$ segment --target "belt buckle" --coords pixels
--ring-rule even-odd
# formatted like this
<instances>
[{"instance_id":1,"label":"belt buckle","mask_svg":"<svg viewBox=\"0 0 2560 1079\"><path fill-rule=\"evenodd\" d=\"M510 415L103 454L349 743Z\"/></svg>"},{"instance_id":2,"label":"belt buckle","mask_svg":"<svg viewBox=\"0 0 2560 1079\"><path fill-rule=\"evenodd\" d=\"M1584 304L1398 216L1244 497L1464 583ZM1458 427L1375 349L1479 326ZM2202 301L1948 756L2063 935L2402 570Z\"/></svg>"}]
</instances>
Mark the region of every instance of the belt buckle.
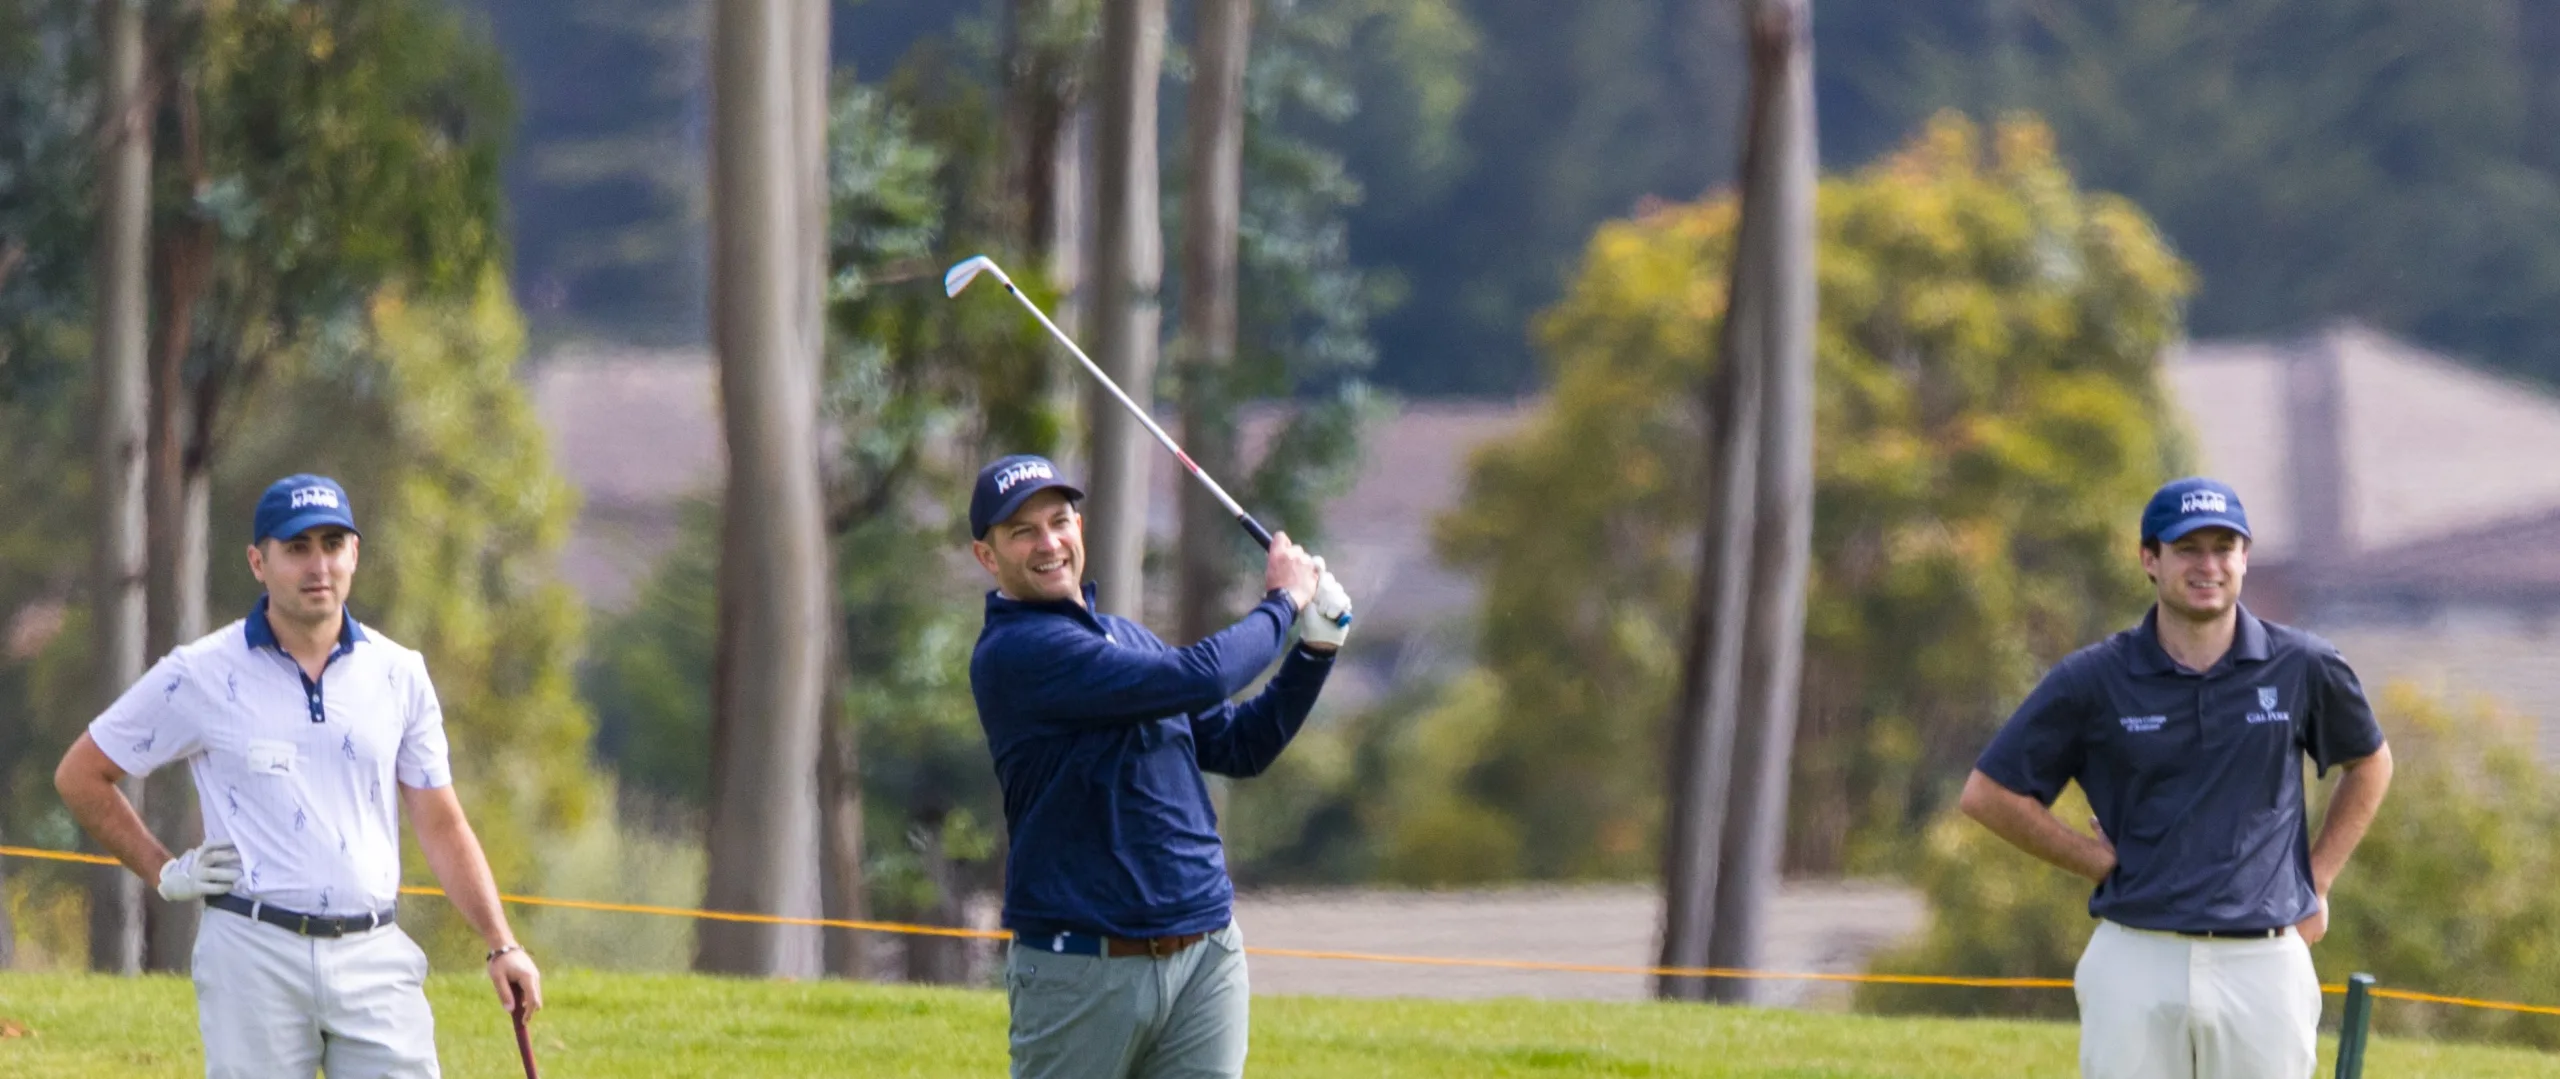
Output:
<instances>
[{"instance_id":1,"label":"belt buckle","mask_svg":"<svg viewBox=\"0 0 2560 1079\"><path fill-rule=\"evenodd\" d=\"M1174 954L1175 950L1172 946L1175 938L1167 937L1157 937L1146 939L1147 953L1150 958L1161 959Z\"/></svg>"},{"instance_id":2,"label":"belt buckle","mask_svg":"<svg viewBox=\"0 0 2560 1079\"><path fill-rule=\"evenodd\" d=\"M299 935L312 936L311 927L311 917L308 913L298 915L298 924L296 931Z\"/></svg>"}]
</instances>

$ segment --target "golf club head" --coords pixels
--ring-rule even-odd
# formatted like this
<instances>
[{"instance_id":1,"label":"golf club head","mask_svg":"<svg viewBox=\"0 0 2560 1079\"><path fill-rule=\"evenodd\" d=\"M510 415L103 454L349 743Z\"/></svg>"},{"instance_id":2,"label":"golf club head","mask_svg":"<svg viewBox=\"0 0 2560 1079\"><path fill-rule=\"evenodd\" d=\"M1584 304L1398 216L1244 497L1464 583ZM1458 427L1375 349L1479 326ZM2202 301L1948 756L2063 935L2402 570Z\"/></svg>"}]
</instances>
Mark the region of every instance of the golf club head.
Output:
<instances>
[{"instance_id":1,"label":"golf club head","mask_svg":"<svg viewBox=\"0 0 2560 1079\"><path fill-rule=\"evenodd\" d=\"M1002 272L988 256L975 255L953 266L945 273L944 282L947 296L956 298L981 272L993 272L999 280L1005 279Z\"/></svg>"}]
</instances>

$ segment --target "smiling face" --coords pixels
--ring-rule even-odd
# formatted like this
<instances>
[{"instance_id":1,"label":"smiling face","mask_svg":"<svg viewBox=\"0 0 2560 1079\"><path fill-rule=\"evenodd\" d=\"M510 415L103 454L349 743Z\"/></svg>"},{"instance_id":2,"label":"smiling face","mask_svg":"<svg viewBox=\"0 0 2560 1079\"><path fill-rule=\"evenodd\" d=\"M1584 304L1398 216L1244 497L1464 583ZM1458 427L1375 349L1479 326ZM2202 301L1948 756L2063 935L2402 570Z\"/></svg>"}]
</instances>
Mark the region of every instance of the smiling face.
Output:
<instances>
[{"instance_id":1,"label":"smiling face","mask_svg":"<svg viewBox=\"0 0 2560 1079\"><path fill-rule=\"evenodd\" d=\"M1073 502L1061 491L1052 489L1034 495L1009 517L990 526L984 539L973 542L973 554L994 579L1000 594L1019 601L1081 601L1084 557L1081 517Z\"/></svg>"},{"instance_id":2,"label":"smiling face","mask_svg":"<svg viewBox=\"0 0 2560 1079\"><path fill-rule=\"evenodd\" d=\"M323 525L287 539L263 541L247 549L251 573L266 587L271 615L294 625L317 628L341 618L358 560L359 537L349 529Z\"/></svg>"},{"instance_id":3,"label":"smiling face","mask_svg":"<svg viewBox=\"0 0 2560 1079\"><path fill-rule=\"evenodd\" d=\"M2248 540L2232 530L2215 527L2200 528L2168 543L2146 545L2142 553L2143 568L2154 583L2160 609L2166 614L2194 622L2208 622L2228 615L2236 609L2247 570Z\"/></svg>"}]
</instances>

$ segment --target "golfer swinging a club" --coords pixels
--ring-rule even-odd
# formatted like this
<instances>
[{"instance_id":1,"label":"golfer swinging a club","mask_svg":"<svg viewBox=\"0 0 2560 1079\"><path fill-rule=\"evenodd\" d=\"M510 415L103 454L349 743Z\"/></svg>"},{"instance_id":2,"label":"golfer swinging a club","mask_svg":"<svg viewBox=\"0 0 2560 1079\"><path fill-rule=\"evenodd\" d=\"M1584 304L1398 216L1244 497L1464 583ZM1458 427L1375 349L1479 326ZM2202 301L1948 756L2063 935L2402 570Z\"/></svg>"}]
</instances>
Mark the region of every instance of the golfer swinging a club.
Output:
<instances>
[{"instance_id":1,"label":"golfer swinging a club","mask_svg":"<svg viewBox=\"0 0 2560 1079\"><path fill-rule=\"evenodd\" d=\"M1206 1079L1241 1076L1247 1054L1248 986L1241 936L1231 917L1232 890L1203 772L1252 777L1267 768L1296 734L1318 696L1349 626L1350 601L1322 564L1281 534L1269 545L1263 600L1233 626L1186 648L1170 648L1138 623L1094 610L1094 587L1083 580L1082 494L1045 458L1010 455L980 471L970 506L973 554L995 582L971 664L972 689L1002 789L1009 839L1003 918L1013 935L1006 966L1012 1073L1018 1079ZM1230 701L1286 651L1267 687L1244 704Z\"/></svg>"},{"instance_id":2,"label":"golfer swinging a club","mask_svg":"<svg viewBox=\"0 0 2560 1079\"><path fill-rule=\"evenodd\" d=\"M404 808L427 861L462 916L490 947L485 966L502 1006L519 1011L540 1008L540 973L510 933L487 862L453 789L440 707L420 655L359 624L344 606L358 560L359 536L345 490L328 478L296 474L270 485L257 505L246 561L266 590L247 617L168 654L91 724L59 763L55 785L81 828L167 900L207 905L191 960L208 1076L214 1079L431 1077L439 1075L422 951L394 922L400 871L399 817ZM181 760L189 765L205 821L206 843L172 858L115 785Z\"/></svg>"},{"instance_id":3,"label":"golfer swinging a club","mask_svg":"<svg viewBox=\"0 0 2560 1079\"><path fill-rule=\"evenodd\" d=\"M2096 882L2089 913L2101 919L2076 969L2081 1073L2087 1079L2311 1079L2321 992L2308 948L2326 933L2330 890L2377 812L2392 774L2391 755L2355 674L2328 641L2255 616L2239 604L2252 533L2238 495L2222 483L2193 477L2160 487L2141 516L2140 559L2157 592L2154 607L2139 625L2066 657L2046 676L1983 752L1963 791L1961 809L2002 838L2039 858ZM2345 769L2315 841L2307 833L2302 761L2306 754L2320 770ZM2071 780L2081 784L2098 819L2096 837L2067 827L2047 808Z\"/></svg>"}]
</instances>

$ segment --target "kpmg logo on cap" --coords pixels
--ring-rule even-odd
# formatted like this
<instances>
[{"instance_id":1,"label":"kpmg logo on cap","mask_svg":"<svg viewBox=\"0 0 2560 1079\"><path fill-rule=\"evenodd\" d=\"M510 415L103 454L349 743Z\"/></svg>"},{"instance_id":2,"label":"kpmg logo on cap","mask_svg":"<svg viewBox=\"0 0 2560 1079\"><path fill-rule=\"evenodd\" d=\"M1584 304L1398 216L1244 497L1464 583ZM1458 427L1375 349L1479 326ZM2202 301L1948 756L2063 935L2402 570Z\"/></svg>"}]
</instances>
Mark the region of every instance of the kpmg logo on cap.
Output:
<instances>
[{"instance_id":1,"label":"kpmg logo on cap","mask_svg":"<svg viewBox=\"0 0 2560 1079\"><path fill-rule=\"evenodd\" d=\"M298 489L291 493L290 504L293 509L300 509L312 506L319 506L331 509L338 509L342 508L340 499L336 492L327 487L311 486Z\"/></svg>"},{"instance_id":2,"label":"kpmg logo on cap","mask_svg":"<svg viewBox=\"0 0 2560 1079\"><path fill-rule=\"evenodd\" d=\"M1055 473L1047 462L1040 461L1028 461L1011 466L998 473L995 478L996 492L1002 496L1023 481L1029 479L1055 479Z\"/></svg>"},{"instance_id":3,"label":"kpmg logo on cap","mask_svg":"<svg viewBox=\"0 0 2560 1079\"><path fill-rule=\"evenodd\" d=\"M2189 514L2201 512L2220 513L2228 513L2228 501L2222 492L2207 490L2196 490L2184 493L2181 497L2180 506L2180 514Z\"/></svg>"}]
</instances>

